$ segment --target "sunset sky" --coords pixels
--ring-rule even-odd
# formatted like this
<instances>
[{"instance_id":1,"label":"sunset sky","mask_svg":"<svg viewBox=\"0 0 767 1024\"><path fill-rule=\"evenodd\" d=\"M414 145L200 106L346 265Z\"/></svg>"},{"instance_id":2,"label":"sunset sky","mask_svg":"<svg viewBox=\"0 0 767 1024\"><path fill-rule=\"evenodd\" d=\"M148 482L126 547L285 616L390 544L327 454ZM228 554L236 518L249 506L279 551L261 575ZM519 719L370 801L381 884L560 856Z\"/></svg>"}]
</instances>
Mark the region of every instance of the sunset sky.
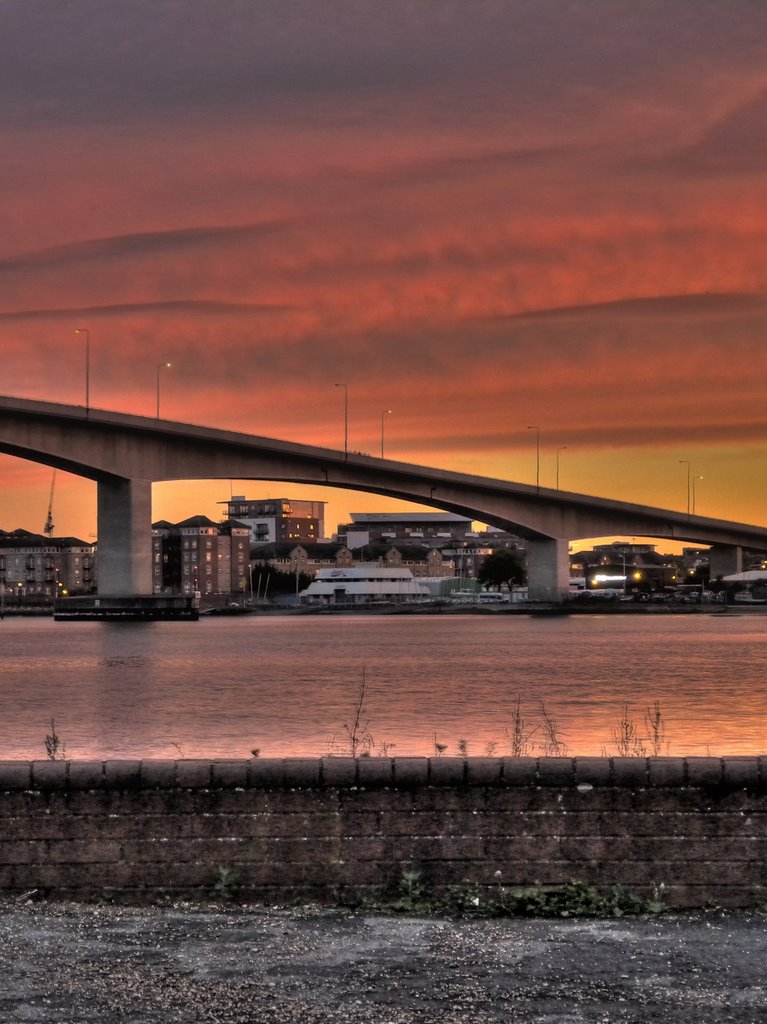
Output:
<instances>
[{"instance_id":1,"label":"sunset sky","mask_svg":"<svg viewBox=\"0 0 767 1024\"><path fill-rule=\"evenodd\" d=\"M91 336L91 403L98 407L154 416L157 363L164 361L161 411L169 418L333 447L343 447L343 383L348 385L350 449L379 453L381 412L386 409L386 454L392 458L526 482L535 480L535 425L541 430L541 483L553 487L558 446L563 489L680 509L686 508L689 460L700 514L767 524L767 410L764 393L767 310L767 4L762 0L2 0L0 7L0 346L4 393L59 402L84 402L84 327ZM269 483L219 482L155 486L155 517L217 516L231 490L251 496L302 495L330 500L329 528L352 512L397 507L377 497ZM47 510L50 470L1 457L0 529L42 529ZM87 537L95 533L94 485L59 475L55 532Z\"/></svg>"}]
</instances>

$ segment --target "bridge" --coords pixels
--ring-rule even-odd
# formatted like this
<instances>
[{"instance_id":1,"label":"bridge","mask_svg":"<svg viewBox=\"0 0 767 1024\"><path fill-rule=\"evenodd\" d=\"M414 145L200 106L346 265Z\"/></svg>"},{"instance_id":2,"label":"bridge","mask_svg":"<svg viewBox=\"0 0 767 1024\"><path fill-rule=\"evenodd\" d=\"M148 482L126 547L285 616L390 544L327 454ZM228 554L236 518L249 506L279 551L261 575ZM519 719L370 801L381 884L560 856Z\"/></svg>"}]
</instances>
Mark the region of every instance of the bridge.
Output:
<instances>
[{"instance_id":1,"label":"bridge","mask_svg":"<svg viewBox=\"0 0 767 1024\"><path fill-rule=\"evenodd\" d=\"M526 539L528 551L528 579L530 600L559 602L568 591L569 571L568 548L571 541L596 536L643 536L711 546L711 575L741 571L743 548L767 552L767 528L428 467L189 424L89 408L0 396L0 452L90 478L97 483L99 595L122 598L152 595L151 528L151 487L157 481L204 479L269 480L361 490L461 514L479 522L506 529Z\"/></svg>"}]
</instances>

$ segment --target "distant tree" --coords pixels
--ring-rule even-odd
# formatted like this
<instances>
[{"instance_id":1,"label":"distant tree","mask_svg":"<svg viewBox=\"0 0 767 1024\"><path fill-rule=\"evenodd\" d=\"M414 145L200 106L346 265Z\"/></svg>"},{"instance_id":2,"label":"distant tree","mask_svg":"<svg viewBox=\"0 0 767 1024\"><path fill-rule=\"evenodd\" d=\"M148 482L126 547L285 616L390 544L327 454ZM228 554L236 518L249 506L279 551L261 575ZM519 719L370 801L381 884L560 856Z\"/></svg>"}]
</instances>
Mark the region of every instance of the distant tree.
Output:
<instances>
[{"instance_id":1,"label":"distant tree","mask_svg":"<svg viewBox=\"0 0 767 1024\"><path fill-rule=\"evenodd\" d=\"M709 580L708 585L708 589L714 593L719 594L726 589L722 574L718 574L713 580Z\"/></svg>"},{"instance_id":2,"label":"distant tree","mask_svg":"<svg viewBox=\"0 0 767 1024\"><path fill-rule=\"evenodd\" d=\"M285 572L278 570L266 563L254 563L252 570L252 582L255 593L259 584L259 575L261 579L261 589L267 591L267 596L277 596L296 593L296 574L292 572ZM299 573L298 580L298 590L300 591L307 588L314 578L313 574Z\"/></svg>"},{"instance_id":3,"label":"distant tree","mask_svg":"<svg viewBox=\"0 0 767 1024\"><path fill-rule=\"evenodd\" d=\"M526 580L526 573L521 553L516 549L507 548L494 551L484 559L477 573L477 579L485 587L499 587L505 583L510 589L515 585L523 584Z\"/></svg>"}]
</instances>

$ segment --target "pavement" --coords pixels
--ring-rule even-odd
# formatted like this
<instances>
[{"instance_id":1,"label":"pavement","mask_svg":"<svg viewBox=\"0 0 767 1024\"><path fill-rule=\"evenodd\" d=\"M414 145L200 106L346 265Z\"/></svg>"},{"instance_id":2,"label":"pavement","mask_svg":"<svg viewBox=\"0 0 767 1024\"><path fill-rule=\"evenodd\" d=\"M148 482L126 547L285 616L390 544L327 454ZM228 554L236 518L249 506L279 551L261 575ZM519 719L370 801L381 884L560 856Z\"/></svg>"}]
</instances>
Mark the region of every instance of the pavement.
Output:
<instances>
[{"instance_id":1,"label":"pavement","mask_svg":"<svg viewBox=\"0 0 767 1024\"><path fill-rule=\"evenodd\" d=\"M310 907L290 909L181 904L160 908L60 904L0 900L0 1022L54 1022L58 1024L215 1024L488 1024L492 1022L548 1024L652 1024L767 1023L767 916L756 913L714 911L606 920L460 920L373 915Z\"/></svg>"}]
</instances>

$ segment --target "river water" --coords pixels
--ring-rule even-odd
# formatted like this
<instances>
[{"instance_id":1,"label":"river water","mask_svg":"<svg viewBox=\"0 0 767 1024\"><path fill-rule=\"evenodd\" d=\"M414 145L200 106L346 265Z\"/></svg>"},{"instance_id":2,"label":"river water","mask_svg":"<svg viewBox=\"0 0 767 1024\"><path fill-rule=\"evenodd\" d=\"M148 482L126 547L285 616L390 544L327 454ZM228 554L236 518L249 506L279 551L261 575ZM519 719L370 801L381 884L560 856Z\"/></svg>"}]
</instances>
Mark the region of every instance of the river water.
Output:
<instances>
[{"instance_id":1,"label":"river water","mask_svg":"<svg viewBox=\"0 0 767 1024\"><path fill-rule=\"evenodd\" d=\"M571 754L617 753L614 734L626 706L641 735L646 710L658 701L665 729L663 752L673 755L749 754L767 751L767 616L699 614L550 617L487 615L268 615L156 624L56 623L49 619L6 618L0 626L0 758L45 757L44 738L53 717L69 758L246 757L257 747L263 757L313 755L345 751L364 672L364 716L377 753L433 755L435 739L454 755L463 739L469 754L509 753L514 709L519 699L531 753L541 753L544 740L541 704Z\"/></svg>"}]
</instances>

